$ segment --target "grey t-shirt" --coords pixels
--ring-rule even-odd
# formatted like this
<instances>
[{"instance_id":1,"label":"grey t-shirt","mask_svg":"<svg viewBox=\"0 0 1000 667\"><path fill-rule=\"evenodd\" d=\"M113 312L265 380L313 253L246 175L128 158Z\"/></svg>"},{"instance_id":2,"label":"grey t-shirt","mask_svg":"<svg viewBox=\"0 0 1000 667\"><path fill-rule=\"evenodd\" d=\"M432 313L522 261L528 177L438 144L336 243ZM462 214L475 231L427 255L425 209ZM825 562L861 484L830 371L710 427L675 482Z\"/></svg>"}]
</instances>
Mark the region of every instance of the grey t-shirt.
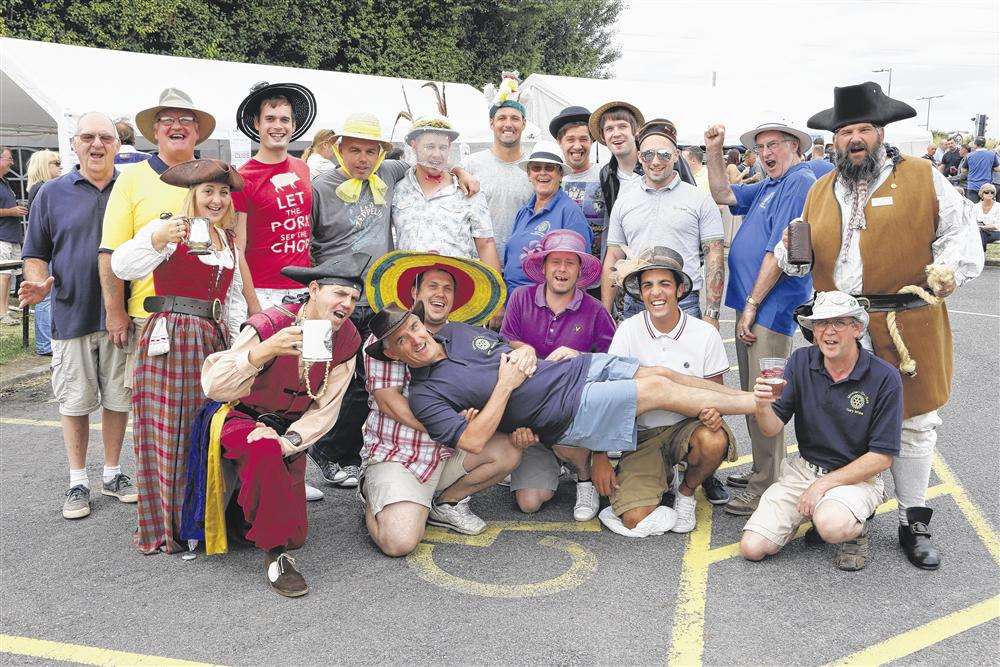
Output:
<instances>
[{"instance_id":1,"label":"grey t-shirt","mask_svg":"<svg viewBox=\"0 0 1000 667\"><path fill-rule=\"evenodd\" d=\"M462 163L462 167L477 178L488 203L498 253L502 258L505 245L510 236L518 210L528 202L534 192L523 167L520 162L508 163L497 158L490 148L468 156Z\"/></svg>"},{"instance_id":2,"label":"grey t-shirt","mask_svg":"<svg viewBox=\"0 0 1000 667\"><path fill-rule=\"evenodd\" d=\"M313 192L313 237L311 247L313 263L318 264L335 256L346 256L356 252L366 253L377 259L393 248L390 220L390 211L396 183L404 177L409 167L405 162L385 159L378 169L378 176L386 183L385 204L374 203L369 183L364 182L359 200L351 205L337 197L336 188L348 179L338 167L315 177L312 182Z\"/></svg>"}]
</instances>

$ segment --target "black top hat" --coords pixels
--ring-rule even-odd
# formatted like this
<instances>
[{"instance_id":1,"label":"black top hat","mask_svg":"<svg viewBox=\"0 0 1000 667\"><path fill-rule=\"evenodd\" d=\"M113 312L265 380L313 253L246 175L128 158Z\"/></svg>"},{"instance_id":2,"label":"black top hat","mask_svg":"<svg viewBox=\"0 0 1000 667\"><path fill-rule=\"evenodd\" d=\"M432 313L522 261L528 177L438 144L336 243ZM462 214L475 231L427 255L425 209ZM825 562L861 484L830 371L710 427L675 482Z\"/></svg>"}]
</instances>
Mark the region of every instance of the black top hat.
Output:
<instances>
[{"instance_id":1,"label":"black top hat","mask_svg":"<svg viewBox=\"0 0 1000 667\"><path fill-rule=\"evenodd\" d=\"M250 93L240 104L237 111L237 128L253 141L260 143L259 133L254 127L254 120L258 115L261 102L266 99L281 96L289 100L295 120L295 129L289 141L294 141L303 135L308 130L315 118L317 103L314 95L307 87L293 83L285 83L269 84L265 82L259 82L252 87Z\"/></svg>"},{"instance_id":2,"label":"black top hat","mask_svg":"<svg viewBox=\"0 0 1000 667\"><path fill-rule=\"evenodd\" d=\"M424 306L422 301L417 300L411 309L406 310L394 303L387 306L372 317L370 324L371 333L377 339L365 348L365 352L370 356L381 361L388 362L394 361L384 354L384 342L411 314L416 315L423 323L424 319Z\"/></svg>"},{"instance_id":3,"label":"black top hat","mask_svg":"<svg viewBox=\"0 0 1000 667\"><path fill-rule=\"evenodd\" d=\"M355 253L346 257L337 257L331 258L313 267L303 267L293 266L282 268L280 273L306 286L315 281L320 285L342 285L357 289L363 293L364 287L364 276L373 259L370 255L363 253Z\"/></svg>"},{"instance_id":4,"label":"black top hat","mask_svg":"<svg viewBox=\"0 0 1000 667\"><path fill-rule=\"evenodd\" d=\"M570 106L565 108L550 121L549 128L549 132L553 138L558 139L558 134L562 127L569 123L576 122L580 122L586 125L589 121L591 112L584 107L580 106Z\"/></svg>"},{"instance_id":5,"label":"black top hat","mask_svg":"<svg viewBox=\"0 0 1000 667\"><path fill-rule=\"evenodd\" d=\"M851 124L867 122L880 127L893 122L917 116L914 108L905 103L886 96L878 83L868 81L862 84L834 88L834 106L812 116L807 123L808 128L834 132L843 127Z\"/></svg>"}]
</instances>

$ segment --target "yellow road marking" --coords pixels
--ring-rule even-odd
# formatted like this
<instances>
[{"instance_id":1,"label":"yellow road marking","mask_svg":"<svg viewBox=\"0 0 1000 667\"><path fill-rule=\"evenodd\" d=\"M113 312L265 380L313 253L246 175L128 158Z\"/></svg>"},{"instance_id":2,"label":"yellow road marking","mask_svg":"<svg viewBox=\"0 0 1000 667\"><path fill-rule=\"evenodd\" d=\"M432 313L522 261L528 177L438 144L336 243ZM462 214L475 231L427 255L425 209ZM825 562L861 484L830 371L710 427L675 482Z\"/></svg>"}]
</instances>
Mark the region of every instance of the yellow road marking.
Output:
<instances>
[{"instance_id":1,"label":"yellow road marking","mask_svg":"<svg viewBox=\"0 0 1000 667\"><path fill-rule=\"evenodd\" d=\"M707 502L699 488L697 495L701 498L696 507L697 527L689 536L684 555L674 619L669 657L669 665L700 665L703 657L705 612L709 565L708 556L711 538L713 506Z\"/></svg>"},{"instance_id":2,"label":"yellow road marking","mask_svg":"<svg viewBox=\"0 0 1000 667\"><path fill-rule=\"evenodd\" d=\"M739 541L731 544L711 549L708 553L708 560L710 564L738 556L739 552ZM943 495L955 493L955 487L950 484L939 484L928 489L926 496L927 500ZM898 507L898 501L894 498L881 504L876 510L876 515L896 511ZM811 522L805 522L799 528L792 540L801 538L812 526Z\"/></svg>"},{"instance_id":3,"label":"yellow road marking","mask_svg":"<svg viewBox=\"0 0 1000 667\"><path fill-rule=\"evenodd\" d=\"M447 544L460 544L465 546L482 547L487 547L492 545L502 531L519 532L600 532L602 526L596 518L586 522L546 522L502 521L490 522L484 532L473 536L456 533L444 528L428 526L423 541Z\"/></svg>"},{"instance_id":4,"label":"yellow road marking","mask_svg":"<svg viewBox=\"0 0 1000 667\"><path fill-rule=\"evenodd\" d=\"M838 665L864 665L869 666L882 665L903 658L982 624L1000 617L1000 596L996 596L903 633L850 655L833 664Z\"/></svg>"},{"instance_id":5,"label":"yellow road marking","mask_svg":"<svg viewBox=\"0 0 1000 667\"><path fill-rule=\"evenodd\" d=\"M0 418L0 424L29 426L40 427L47 427L62 428L61 421L18 418ZM91 422L88 427L92 430L101 430L102 426L102 422ZM130 422L125 429L130 432L133 429Z\"/></svg>"},{"instance_id":6,"label":"yellow road marking","mask_svg":"<svg viewBox=\"0 0 1000 667\"><path fill-rule=\"evenodd\" d=\"M952 497L996 562L1000 565L1000 540L987 519L969 497L966 491L958 482L953 472L936 451L933 463L933 469L942 482L953 487Z\"/></svg>"},{"instance_id":7,"label":"yellow road marking","mask_svg":"<svg viewBox=\"0 0 1000 667\"><path fill-rule=\"evenodd\" d=\"M71 644L3 634L0 638L0 653L4 653L37 657L49 660L55 660L94 665L115 666L124 665L176 667L204 667L209 663L203 663L100 648L76 644Z\"/></svg>"},{"instance_id":8,"label":"yellow road marking","mask_svg":"<svg viewBox=\"0 0 1000 667\"><path fill-rule=\"evenodd\" d=\"M446 589L467 594L498 598L523 598L549 595L577 587L595 571L597 562L596 556L576 543L556 536L546 536L539 539L538 543L547 548L566 552L572 560L570 567L562 574L549 580L524 584L492 584L460 578L444 571L434 561L433 555L436 545L421 543L407 559L407 563L424 580Z\"/></svg>"},{"instance_id":9,"label":"yellow road marking","mask_svg":"<svg viewBox=\"0 0 1000 667\"><path fill-rule=\"evenodd\" d=\"M735 338L729 338L722 341L725 343L733 343L735 342Z\"/></svg>"}]
</instances>

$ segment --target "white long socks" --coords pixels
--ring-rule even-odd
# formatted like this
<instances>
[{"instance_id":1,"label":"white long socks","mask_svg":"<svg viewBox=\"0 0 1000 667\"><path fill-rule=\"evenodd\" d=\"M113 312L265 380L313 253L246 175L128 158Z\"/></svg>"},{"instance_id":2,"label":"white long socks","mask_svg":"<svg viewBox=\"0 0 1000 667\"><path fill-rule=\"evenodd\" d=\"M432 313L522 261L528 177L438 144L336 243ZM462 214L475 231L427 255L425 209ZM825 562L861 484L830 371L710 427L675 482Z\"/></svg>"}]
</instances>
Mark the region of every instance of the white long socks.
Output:
<instances>
[{"instance_id":1,"label":"white long socks","mask_svg":"<svg viewBox=\"0 0 1000 667\"><path fill-rule=\"evenodd\" d=\"M893 477L898 505L899 522L903 525L907 525L906 508L924 506L926 492L928 485L933 459L933 453L927 455L912 457L895 457L890 469Z\"/></svg>"}]
</instances>

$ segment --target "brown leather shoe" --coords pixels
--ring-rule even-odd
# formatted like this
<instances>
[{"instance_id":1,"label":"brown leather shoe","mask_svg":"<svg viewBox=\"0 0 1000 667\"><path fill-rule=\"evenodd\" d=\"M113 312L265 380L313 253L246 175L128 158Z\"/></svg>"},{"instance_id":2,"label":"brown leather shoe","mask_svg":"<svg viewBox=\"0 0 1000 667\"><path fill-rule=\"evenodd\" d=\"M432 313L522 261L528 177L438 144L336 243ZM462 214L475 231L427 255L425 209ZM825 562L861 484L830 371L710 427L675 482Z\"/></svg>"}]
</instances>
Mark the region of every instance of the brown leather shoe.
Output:
<instances>
[{"instance_id":1,"label":"brown leather shoe","mask_svg":"<svg viewBox=\"0 0 1000 667\"><path fill-rule=\"evenodd\" d=\"M268 582L275 591L286 597L299 597L308 593L309 589L304 579L295 566L295 560L285 551L276 556L272 556L269 552L265 554L265 576Z\"/></svg>"}]
</instances>

